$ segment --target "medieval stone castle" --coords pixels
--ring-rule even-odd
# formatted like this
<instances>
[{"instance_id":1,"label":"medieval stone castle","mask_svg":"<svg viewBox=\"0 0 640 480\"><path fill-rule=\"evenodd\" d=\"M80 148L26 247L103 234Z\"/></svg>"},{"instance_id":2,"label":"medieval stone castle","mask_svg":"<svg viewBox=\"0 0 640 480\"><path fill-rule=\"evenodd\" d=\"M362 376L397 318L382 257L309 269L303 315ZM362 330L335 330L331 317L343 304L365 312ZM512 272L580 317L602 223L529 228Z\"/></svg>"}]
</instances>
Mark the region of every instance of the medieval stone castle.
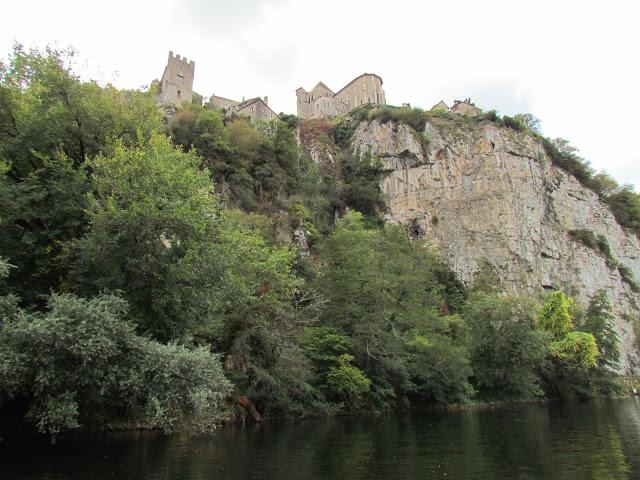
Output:
<instances>
[{"instance_id":1,"label":"medieval stone castle","mask_svg":"<svg viewBox=\"0 0 640 480\"><path fill-rule=\"evenodd\" d=\"M362 105L386 106L385 92L382 88L383 81L381 77L372 73L364 73L354 79L336 93L320 81L309 93L302 86L296 90L298 117L304 119L333 117L345 114ZM203 104L204 97L193 90L195 63L170 51L167 64L158 85L158 103L167 106L178 106L185 103ZM212 95L204 105L221 110L228 116L235 115L247 117L251 120L272 120L278 116L268 105L268 97L257 97L240 101ZM479 114L481 110L468 99L463 101L455 100L454 106L450 108L442 101L435 105L431 110L444 110L471 116Z\"/></svg>"},{"instance_id":2,"label":"medieval stone castle","mask_svg":"<svg viewBox=\"0 0 640 480\"><path fill-rule=\"evenodd\" d=\"M186 57L181 58L179 54L175 56L171 50L161 79L158 83L158 103L167 106L177 106L187 103L203 104L204 97L193 90L195 67L195 61L188 61ZM212 95L205 104L211 107L222 110L228 115L236 115L248 117L252 120L272 120L278 116L268 105L268 98L257 97L246 100L238 101Z\"/></svg>"},{"instance_id":3,"label":"medieval stone castle","mask_svg":"<svg viewBox=\"0 0 640 480\"><path fill-rule=\"evenodd\" d=\"M309 93L301 87L296 90L297 102L297 115L301 118L320 118L331 117L347 113L357 107L368 104L377 106L386 104L385 94L382 88L383 81L381 77L375 74L364 73L354 79L336 93L326 86L323 82L319 82Z\"/></svg>"}]
</instances>

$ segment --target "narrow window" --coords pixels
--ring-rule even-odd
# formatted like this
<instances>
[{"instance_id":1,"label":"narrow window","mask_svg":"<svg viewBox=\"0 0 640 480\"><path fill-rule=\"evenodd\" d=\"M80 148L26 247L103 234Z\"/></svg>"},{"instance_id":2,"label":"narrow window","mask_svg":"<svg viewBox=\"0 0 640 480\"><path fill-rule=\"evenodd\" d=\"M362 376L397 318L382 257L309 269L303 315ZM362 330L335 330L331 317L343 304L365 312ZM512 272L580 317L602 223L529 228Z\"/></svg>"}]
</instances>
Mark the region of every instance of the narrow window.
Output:
<instances>
[{"instance_id":1,"label":"narrow window","mask_svg":"<svg viewBox=\"0 0 640 480\"><path fill-rule=\"evenodd\" d=\"M177 92L177 97L180 98L181 96L181 92L179 89Z\"/></svg>"}]
</instances>

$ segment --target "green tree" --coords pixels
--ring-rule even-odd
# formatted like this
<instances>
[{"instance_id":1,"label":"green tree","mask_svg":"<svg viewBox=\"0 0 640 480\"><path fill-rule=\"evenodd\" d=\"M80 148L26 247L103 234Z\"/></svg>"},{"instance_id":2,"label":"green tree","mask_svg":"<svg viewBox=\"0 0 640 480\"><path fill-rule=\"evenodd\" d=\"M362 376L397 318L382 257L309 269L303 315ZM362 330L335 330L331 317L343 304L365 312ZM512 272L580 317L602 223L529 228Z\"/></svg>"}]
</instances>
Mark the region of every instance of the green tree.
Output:
<instances>
[{"instance_id":1,"label":"green tree","mask_svg":"<svg viewBox=\"0 0 640 480\"><path fill-rule=\"evenodd\" d=\"M469 298L463 314L466 322L470 328L470 352L474 375L474 383L482 395L494 398L514 397L519 399L542 395L539 376L548 354L548 335L537 329L536 306L529 300L516 297L497 297L481 292L477 292Z\"/></svg>"},{"instance_id":2,"label":"green tree","mask_svg":"<svg viewBox=\"0 0 640 480\"><path fill-rule=\"evenodd\" d=\"M453 377L460 380L457 392L464 391L466 384L465 371L469 362L449 362L446 353L460 343L462 336L458 324L442 314L444 304L441 294L442 287L436 273L438 262L422 243L411 241L405 231L397 227L387 226L383 229L370 229L365 227L363 214L351 211L340 220L334 233L319 245L319 251L323 266L315 285L325 301L321 318L324 324L339 328L352 338L354 355L358 366L372 382L372 392L376 401L383 405L398 395L414 395L426 400L438 400L434 386L451 378L444 375L432 375L430 383L418 386L413 383L425 377L414 375L418 370L411 367L410 356L415 353L416 361L428 358L424 351L411 350L408 343L418 335L429 337L433 346L427 353L431 354L429 367L435 373L453 366L462 370L463 374Z\"/></svg>"},{"instance_id":3,"label":"green tree","mask_svg":"<svg viewBox=\"0 0 640 480\"><path fill-rule=\"evenodd\" d=\"M26 53L21 45L16 45L7 65L0 68L0 158L10 161L12 178L19 179L40 168L47 159L54 158L61 150L76 166L100 153L110 153L116 139L127 145L135 145L141 138L148 138L151 133L161 128L161 116L150 93L134 92L122 92L110 86L104 88L93 82L83 82L72 71L68 65L74 54L73 50L63 51L48 49L44 52L33 50Z\"/></svg>"},{"instance_id":4,"label":"green tree","mask_svg":"<svg viewBox=\"0 0 640 480\"><path fill-rule=\"evenodd\" d=\"M551 365L545 372L545 379L553 395L562 396L575 393L582 395L591 395L593 390L591 373L596 365L599 353L595 337L590 333L574 331L574 317L577 313L575 302L561 292L555 292L548 296L539 314L539 321L543 329L550 333L552 338L549 346Z\"/></svg>"},{"instance_id":5,"label":"green tree","mask_svg":"<svg viewBox=\"0 0 640 480\"><path fill-rule=\"evenodd\" d=\"M542 328L550 332L556 340L563 339L574 327L573 319L576 313L576 305L573 300L560 291L556 291L548 296L539 314L539 320Z\"/></svg>"},{"instance_id":6,"label":"green tree","mask_svg":"<svg viewBox=\"0 0 640 480\"><path fill-rule=\"evenodd\" d=\"M612 306L608 298L606 291L598 291L591 300L584 317L584 329L594 336L600 353L598 357L598 366L610 369L614 369L618 367L621 356L619 348L619 338L615 328Z\"/></svg>"},{"instance_id":7,"label":"green tree","mask_svg":"<svg viewBox=\"0 0 640 480\"><path fill-rule=\"evenodd\" d=\"M103 290L122 291L131 307L131 313L144 331L159 339L167 340L212 323L221 298L214 294L225 271L224 258L219 258L215 239L221 236L220 214L208 174L198 169L200 159L192 153L184 153L174 148L164 136L154 135L145 146L130 148L118 145L113 156L101 156L91 163L94 193L89 198L89 229L85 236L71 242L67 256L73 287L84 295L93 295Z\"/></svg>"},{"instance_id":8,"label":"green tree","mask_svg":"<svg viewBox=\"0 0 640 480\"><path fill-rule=\"evenodd\" d=\"M354 357L348 354L344 354L339 357L339 365L331 368L328 372L326 381L330 397L346 403L349 408L356 408L361 405L365 396L369 390L371 382L363 373L360 369L352 365Z\"/></svg>"},{"instance_id":9,"label":"green tree","mask_svg":"<svg viewBox=\"0 0 640 480\"><path fill-rule=\"evenodd\" d=\"M7 281L8 288L27 305L43 305L45 296L52 290L58 290L64 287L65 267L62 258L64 243L82 235L87 222L85 212L87 206L86 195L90 188L90 184L83 169L74 169L71 161L62 155L48 161L42 167L29 174L18 183L6 176L0 177L0 253L10 258L15 267Z\"/></svg>"},{"instance_id":10,"label":"green tree","mask_svg":"<svg viewBox=\"0 0 640 480\"><path fill-rule=\"evenodd\" d=\"M151 133L162 127L161 118L151 92L119 91L112 86L102 87L94 82L82 82L68 66L74 51L25 51L20 45L16 45L8 63L0 66L0 162L8 164L9 169L0 171L0 254L11 258L15 268L8 282L14 293L22 297L24 304L41 306L44 298L51 290L63 288L64 267L61 263L61 250L64 243L82 234L87 223L85 193L91 188L82 164L100 153L111 154L117 141L130 147L150 137Z\"/></svg>"}]
</instances>

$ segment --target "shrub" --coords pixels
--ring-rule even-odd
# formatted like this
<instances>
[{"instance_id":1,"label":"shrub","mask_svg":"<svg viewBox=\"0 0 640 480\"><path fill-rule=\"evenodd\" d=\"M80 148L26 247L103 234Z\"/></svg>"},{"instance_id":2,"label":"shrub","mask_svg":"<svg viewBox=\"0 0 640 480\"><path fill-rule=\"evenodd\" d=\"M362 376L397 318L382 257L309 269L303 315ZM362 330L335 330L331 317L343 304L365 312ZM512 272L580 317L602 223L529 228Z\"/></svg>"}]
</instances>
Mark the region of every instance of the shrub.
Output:
<instances>
[{"instance_id":1,"label":"shrub","mask_svg":"<svg viewBox=\"0 0 640 480\"><path fill-rule=\"evenodd\" d=\"M205 348L190 349L175 344L165 345L137 335L134 324L127 319L127 303L120 298L109 295L101 295L91 299L84 299L69 294L52 296L49 300L47 313L31 313L15 308L9 317L6 307L1 313L5 320L0 326L0 403L25 398L28 405L27 419L35 423L39 431L53 434L83 426L106 427L115 422L125 420L171 431L179 425L206 431L220 418L222 398L229 392L230 385L224 375L219 358Z\"/></svg>"},{"instance_id":2,"label":"shrub","mask_svg":"<svg viewBox=\"0 0 640 480\"><path fill-rule=\"evenodd\" d=\"M423 132L428 118L428 113L418 108L384 106L377 109L372 110L369 115L369 120L377 120L381 123L386 123L390 121L399 123L403 123L407 125L417 132Z\"/></svg>"},{"instance_id":3,"label":"shrub","mask_svg":"<svg viewBox=\"0 0 640 480\"><path fill-rule=\"evenodd\" d=\"M621 264L618 267L618 271L621 276L622 280L629 285L633 292L640 293L640 288L636 282L633 273L630 268L625 265Z\"/></svg>"},{"instance_id":4,"label":"shrub","mask_svg":"<svg viewBox=\"0 0 640 480\"><path fill-rule=\"evenodd\" d=\"M600 234L596 236L592 231L581 229L577 229L568 232L571 238L582 243L598 253L603 255L607 260L607 264L611 267L615 267L617 263L613 257L609 243L605 236Z\"/></svg>"},{"instance_id":5,"label":"shrub","mask_svg":"<svg viewBox=\"0 0 640 480\"><path fill-rule=\"evenodd\" d=\"M527 128L525 124L519 119L514 117L512 117L505 115L503 118L504 125L515 130L519 131L523 131L527 130Z\"/></svg>"}]
</instances>

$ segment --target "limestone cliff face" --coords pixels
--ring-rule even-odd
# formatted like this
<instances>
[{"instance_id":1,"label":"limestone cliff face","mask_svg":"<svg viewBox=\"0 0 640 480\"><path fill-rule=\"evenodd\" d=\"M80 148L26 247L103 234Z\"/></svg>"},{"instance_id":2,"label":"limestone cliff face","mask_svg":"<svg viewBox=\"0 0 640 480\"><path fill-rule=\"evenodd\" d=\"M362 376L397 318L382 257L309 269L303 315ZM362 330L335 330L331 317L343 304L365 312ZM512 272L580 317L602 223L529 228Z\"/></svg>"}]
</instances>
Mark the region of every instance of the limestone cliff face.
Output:
<instances>
[{"instance_id":1,"label":"limestone cliff face","mask_svg":"<svg viewBox=\"0 0 640 480\"><path fill-rule=\"evenodd\" d=\"M606 257L570 238L569 230L587 230L606 236L615 260L628 267L640 280L640 242L636 236L620 227L608 209L593 192L585 188L574 178L551 164L540 144L529 135L485 121L480 123L464 118L445 119L431 118L421 136L403 124L373 122L360 124L353 136L353 149L361 153L368 152L380 158L388 173L381 185L388 207L387 220L406 226L413 234L422 235L439 246L450 265L463 281L469 282L477 270L479 260L484 259L494 266L505 288L510 292L535 296L545 290L560 288L571 294L584 306L599 289L606 289L617 313L617 325L623 353L623 371L636 371L640 366L633 325L625 316L637 316L640 298L621 277L616 267L610 269Z\"/></svg>"}]
</instances>

